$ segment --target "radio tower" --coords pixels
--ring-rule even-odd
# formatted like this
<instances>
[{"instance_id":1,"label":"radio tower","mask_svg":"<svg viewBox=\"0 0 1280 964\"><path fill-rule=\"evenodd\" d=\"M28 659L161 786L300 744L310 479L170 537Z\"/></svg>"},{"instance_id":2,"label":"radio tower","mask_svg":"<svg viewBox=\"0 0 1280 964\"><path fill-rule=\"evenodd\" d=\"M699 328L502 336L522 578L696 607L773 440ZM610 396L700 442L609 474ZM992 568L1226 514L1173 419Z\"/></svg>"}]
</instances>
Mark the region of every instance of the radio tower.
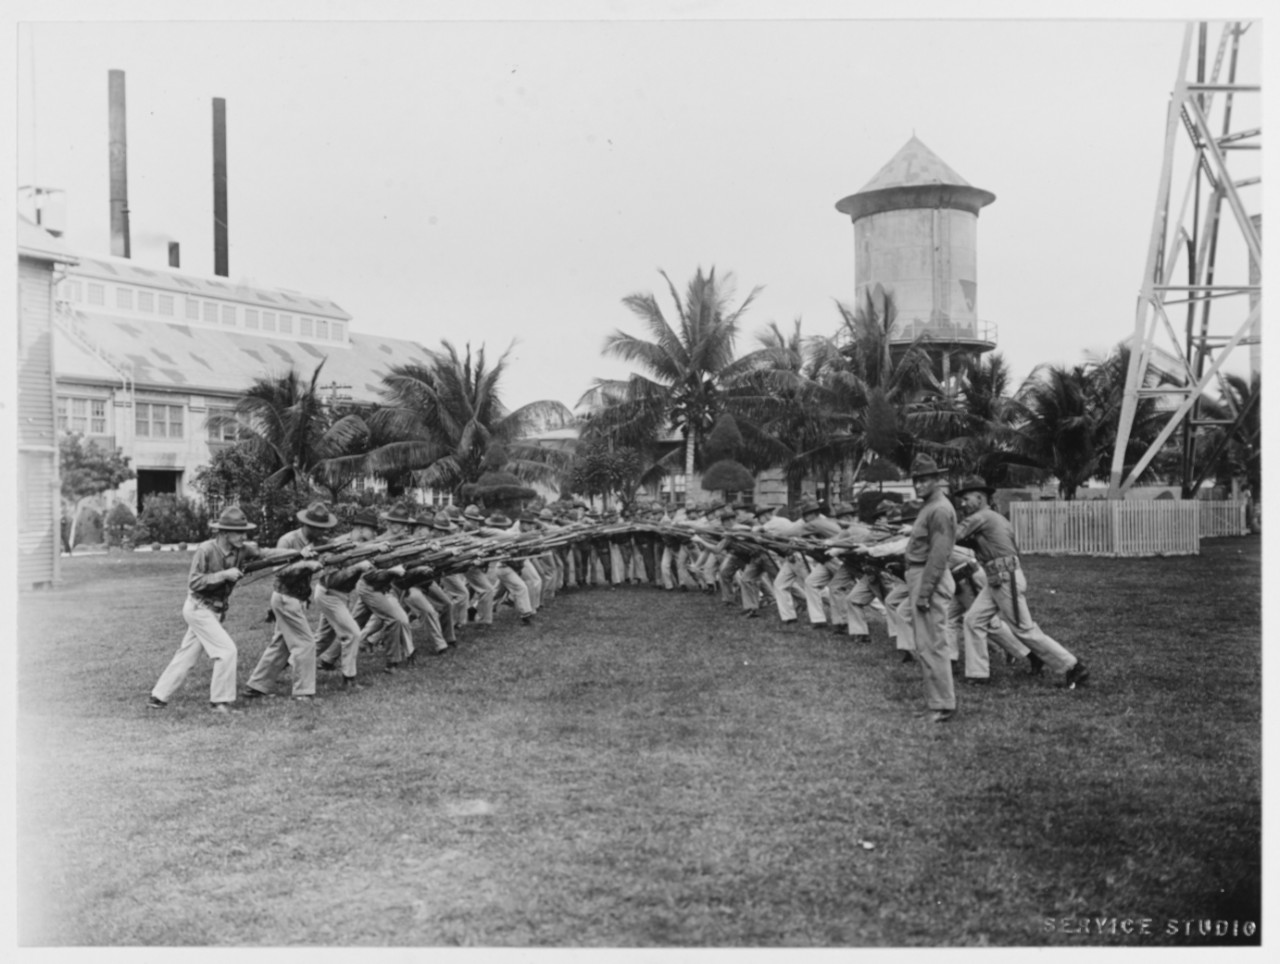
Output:
<instances>
[{"instance_id":1,"label":"radio tower","mask_svg":"<svg viewBox=\"0 0 1280 964\"><path fill-rule=\"evenodd\" d=\"M1243 195L1260 204L1261 166L1261 126L1233 127L1233 122L1260 125L1260 95L1262 85L1239 83L1242 38L1251 25L1238 21L1221 25L1213 63L1209 65L1211 24L1202 21L1186 27L1177 77L1168 108L1163 169L1132 338L1130 359L1110 477L1109 498L1121 498L1178 430L1182 434L1182 497L1194 497L1209 470L1196 473L1196 432L1203 426L1220 425L1227 429L1222 445L1239 431L1257 402L1257 391L1250 394L1247 404L1238 407L1225 385L1224 367L1237 348L1248 345L1250 376L1260 373L1261 284L1261 214L1250 214ZM1124 464L1140 399L1153 396L1168 418L1160 433L1126 475ZM1175 384L1148 386L1147 370L1154 355L1174 367ZM1216 385L1227 417L1202 418L1201 402L1211 385ZM1175 175L1187 178L1179 210L1171 217L1170 200ZM1237 157L1235 174L1228 170L1228 156ZM1175 326L1175 315L1185 311L1181 326ZM1204 464L1216 461L1217 451Z\"/></svg>"}]
</instances>

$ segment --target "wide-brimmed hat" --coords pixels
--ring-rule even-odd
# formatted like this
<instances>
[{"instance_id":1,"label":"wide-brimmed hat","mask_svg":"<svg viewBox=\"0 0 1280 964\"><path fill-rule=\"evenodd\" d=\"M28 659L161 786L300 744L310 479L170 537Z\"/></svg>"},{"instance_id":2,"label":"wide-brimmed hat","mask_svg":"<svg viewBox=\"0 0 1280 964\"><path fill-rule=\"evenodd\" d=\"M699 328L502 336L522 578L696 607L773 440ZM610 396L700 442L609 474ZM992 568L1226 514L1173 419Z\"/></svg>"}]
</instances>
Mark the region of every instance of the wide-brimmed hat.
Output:
<instances>
[{"instance_id":1,"label":"wide-brimmed hat","mask_svg":"<svg viewBox=\"0 0 1280 964\"><path fill-rule=\"evenodd\" d=\"M758 505L753 509L753 514L756 518L773 512L774 507L770 505Z\"/></svg>"},{"instance_id":2,"label":"wide-brimmed hat","mask_svg":"<svg viewBox=\"0 0 1280 964\"><path fill-rule=\"evenodd\" d=\"M305 525L316 528L332 528L338 524L338 518L331 513L326 505L320 501L315 501L306 508L296 514L296 518Z\"/></svg>"},{"instance_id":3,"label":"wide-brimmed hat","mask_svg":"<svg viewBox=\"0 0 1280 964\"><path fill-rule=\"evenodd\" d=\"M385 513L381 517L384 521L411 524L415 521L411 512L410 506L404 502L400 502L395 504Z\"/></svg>"},{"instance_id":4,"label":"wide-brimmed hat","mask_svg":"<svg viewBox=\"0 0 1280 964\"><path fill-rule=\"evenodd\" d=\"M960 482L958 486L953 489L953 495L960 496L972 491L983 491L989 496L994 496L995 492L995 487L987 484L985 480L976 475L967 477Z\"/></svg>"},{"instance_id":5,"label":"wide-brimmed hat","mask_svg":"<svg viewBox=\"0 0 1280 964\"><path fill-rule=\"evenodd\" d=\"M912 478L918 478L944 475L948 474L948 469L939 467L933 459L926 455L917 455L913 460L910 472Z\"/></svg>"},{"instance_id":6,"label":"wide-brimmed hat","mask_svg":"<svg viewBox=\"0 0 1280 964\"><path fill-rule=\"evenodd\" d=\"M914 522L920 511L920 505L916 504L902 504L893 512L888 517L889 523L909 523Z\"/></svg>"},{"instance_id":7,"label":"wide-brimmed hat","mask_svg":"<svg viewBox=\"0 0 1280 964\"><path fill-rule=\"evenodd\" d=\"M224 509L217 520L209 524L212 529L222 531L236 531L247 532L257 528L255 524L249 522L244 512L239 506L233 505Z\"/></svg>"},{"instance_id":8,"label":"wide-brimmed hat","mask_svg":"<svg viewBox=\"0 0 1280 964\"><path fill-rule=\"evenodd\" d=\"M519 516L519 521L523 523L537 523L539 519L538 515L529 511L524 511Z\"/></svg>"},{"instance_id":9,"label":"wide-brimmed hat","mask_svg":"<svg viewBox=\"0 0 1280 964\"><path fill-rule=\"evenodd\" d=\"M821 509L817 502L812 500L804 500L799 506L797 510L801 516L813 513L821 513Z\"/></svg>"},{"instance_id":10,"label":"wide-brimmed hat","mask_svg":"<svg viewBox=\"0 0 1280 964\"><path fill-rule=\"evenodd\" d=\"M377 514L373 508L366 507L361 509L355 514L351 520L352 527L365 527L377 529L380 523Z\"/></svg>"},{"instance_id":11,"label":"wide-brimmed hat","mask_svg":"<svg viewBox=\"0 0 1280 964\"><path fill-rule=\"evenodd\" d=\"M451 504L443 508L442 512L450 519L463 518L463 511L454 504Z\"/></svg>"},{"instance_id":12,"label":"wide-brimmed hat","mask_svg":"<svg viewBox=\"0 0 1280 964\"><path fill-rule=\"evenodd\" d=\"M854 506L848 503L840 502L835 504L832 510L832 515L837 518L849 515L857 515L858 511Z\"/></svg>"},{"instance_id":13,"label":"wide-brimmed hat","mask_svg":"<svg viewBox=\"0 0 1280 964\"><path fill-rule=\"evenodd\" d=\"M537 518L542 521L550 522L556 520L556 514L549 508L543 508L538 514Z\"/></svg>"},{"instance_id":14,"label":"wide-brimmed hat","mask_svg":"<svg viewBox=\"0 0 1280 964\"><path fill-rule=\"evenodd\" d=\"M720 518L725 519L732 519L737 517L737 509L733 506L727 505L722 507L719 511Z\"/></svg>"},{"instance_id":15,"label":"wide-brimmed hat","mask_svg":"<svg viewBox=\"0 0 1280 964\"><path fill-rule=\"evenodd\" d=\"M465 509L463 513L463 517L472 521L481 522L485 518L479 507L474 504L469 504Z\"/></svg>"},{"instance_id":16,"label":"wide-brimmed hat","mask_svg":"<svg viewBox=\"0 0 1280 964\"><path fill-rule=\"evenodd\" d=\"M430 527L434 526L435 514L428 510L424 510L419 512L413 520L412 525L416 527Z\"/></svg>"},{"instance_id":17,"label":"wide-brimmed hat","mask_svg":"<svg viewBox=\"0 0 1280 964\"><path fill-rule=\"evenodd\" d=\"M457 531L457 527L446 513L442 511L436 514L431 521L432 528L438 531L448 533Z\"/></svg>"},{"instance_id":18,"label":"wide-brimmed hat","mask_svg":"<svg viewBox=\"0 0 1280 964\"><path fill-rule=\"evenodd\" d=\"M496 511L484 520L485 525L498 528L509 528L513 524L512 520L500 511Z\"/></svg>"}]
</instances>

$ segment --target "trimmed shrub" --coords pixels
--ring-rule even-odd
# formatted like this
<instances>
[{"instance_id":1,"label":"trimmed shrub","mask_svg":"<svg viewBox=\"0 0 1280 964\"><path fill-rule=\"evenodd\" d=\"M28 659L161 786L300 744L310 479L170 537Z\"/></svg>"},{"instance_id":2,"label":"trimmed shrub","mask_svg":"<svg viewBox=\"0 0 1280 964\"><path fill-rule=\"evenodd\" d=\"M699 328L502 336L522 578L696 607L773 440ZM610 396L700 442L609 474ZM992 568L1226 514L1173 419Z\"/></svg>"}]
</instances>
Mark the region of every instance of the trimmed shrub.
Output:
<instances>
[{"instance_id":1,"label":"trimmed shrub","mask_svg":"<svg viewBox=\"0 0 1280 964\"><path fill-rule=\"evenodd\" d=\"M205 507L191 499L170 494L158 494L146 497L134 536L135 542L170 543L201 541L207 538L209 533L209 518Z\"/></svg>"},{"instance_id":2,"label":"trimmed shrub","mask_svg":"<svg viewBox=\"0 0 1280 964\"><path fill-rule=\"evenodd\" d=\"M105 535L108 546L115 547L127 546L132 547L136 542L135 538L136 516L131 507L125 502L116 502L107 513L104 522Z\"/></svg>"}]
</instances>

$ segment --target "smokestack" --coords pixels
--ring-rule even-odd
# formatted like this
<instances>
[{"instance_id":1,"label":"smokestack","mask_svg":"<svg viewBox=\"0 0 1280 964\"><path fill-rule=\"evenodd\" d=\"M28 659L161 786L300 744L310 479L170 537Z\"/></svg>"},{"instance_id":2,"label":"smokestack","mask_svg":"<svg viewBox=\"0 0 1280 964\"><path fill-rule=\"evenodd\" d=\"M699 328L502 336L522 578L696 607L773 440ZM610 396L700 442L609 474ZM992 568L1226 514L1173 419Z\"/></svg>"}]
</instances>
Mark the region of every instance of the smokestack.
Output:
<instances>
[{"instance_id":1,"label":"smokestack","mask_svg":"<svg viewBox=\"0 0 1280 964\"><path fill-rule=\"evenodd\" d=\"M227 172L225 98L213 98L213 169L214 191L214 238L215 276L229 277L228 239Z\"/></svg>"},{"instance_id":2,"label":"smokestack","mask_svg":"<svg viewBox=\"0 0 1280 964\"><path fill-rule=\"evenodd\" d=\"M109 142L111 255L126 258L131 258L128 202L127 197L127 159L125 75L122 70L111 69L109 73Z\"/></svg>"},{"instance_id":3,"label":"smokestack","mask_svg":"<svg viewBox=\"0 0 1280 964\"><path fill-rule=\"evenodd\" d=\"M168 242L168 263L171 268L180 268L179 246L179 242Z\"/></svg>"}]
</instances>

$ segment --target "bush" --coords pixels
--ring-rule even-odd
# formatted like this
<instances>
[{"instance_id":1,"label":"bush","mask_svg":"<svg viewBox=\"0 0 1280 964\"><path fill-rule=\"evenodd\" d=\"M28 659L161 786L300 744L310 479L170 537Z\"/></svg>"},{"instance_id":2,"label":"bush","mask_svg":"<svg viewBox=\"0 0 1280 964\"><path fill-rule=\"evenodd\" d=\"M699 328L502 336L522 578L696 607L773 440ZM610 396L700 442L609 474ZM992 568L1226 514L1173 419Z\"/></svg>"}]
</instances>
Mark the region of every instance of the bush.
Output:
<instances>
[{"instance_id":1,"label":"bush","mask_svg":"<svg viewBox=\"0 0 1280 964\"><path fill-rule=\"evenodd\" d=\"M112 547L131 546L135 543L136 514L126 502L117 502L107 513L104 523L104 528L107 544Z\"/></svg>"},{"instance_id":2,"label":"bush","mask_svg":"<svg viewBox=\"0 0 1280 964\"><path fill-rule=\"evenodd\" d=\"M135 543L148 542L165 544L170 543L201 541L208 537L210 520L206 509L194 500L170 494L159 494L146 497L134 535Z\"/></svg>"}]
</instances>

